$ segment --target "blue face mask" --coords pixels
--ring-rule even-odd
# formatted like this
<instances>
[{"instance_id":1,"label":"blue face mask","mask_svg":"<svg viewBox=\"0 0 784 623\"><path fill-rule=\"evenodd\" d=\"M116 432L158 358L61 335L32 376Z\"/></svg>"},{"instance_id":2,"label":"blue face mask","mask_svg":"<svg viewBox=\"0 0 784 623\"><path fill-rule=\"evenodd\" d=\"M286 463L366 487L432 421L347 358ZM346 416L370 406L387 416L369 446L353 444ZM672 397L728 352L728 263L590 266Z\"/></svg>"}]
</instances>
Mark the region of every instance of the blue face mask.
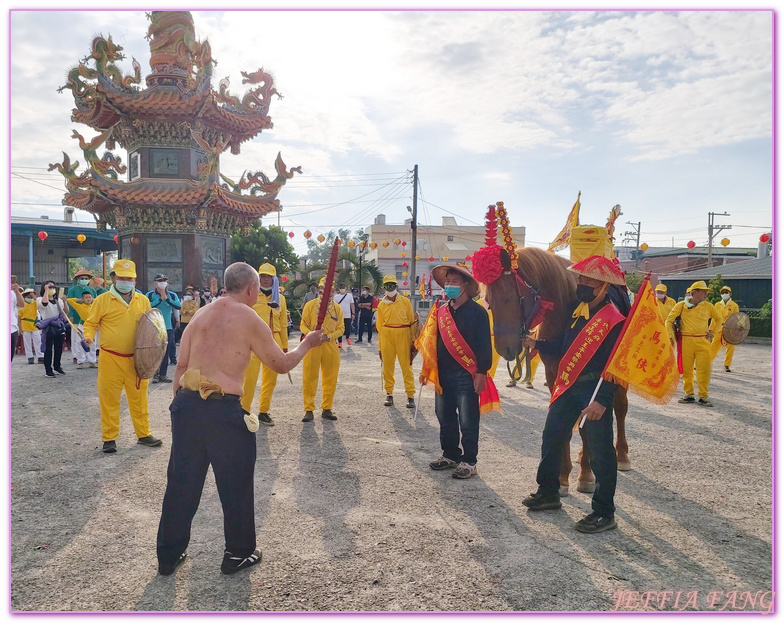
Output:
<instances>
[{"instance_id":1,"label":"blue face mask","mask_svg":"<svg viewBox=\"0 0 784 623\"><path fill-rule=\"evenodd\" d=\"M133 281L130 282L117 280L115 285L115 289L122 294L126 294L133 291L135 286L135 282Z\"/></svg>"},{"instance_id":2,"label":"blue face mask","mask_svg":"<svg viewBox=\"0 0 784 623\"><path fill-rule=\"evenodd\" d=\"M450 285L446 285L444 289L447 298L451 299L455 299L460 297L462 288L461 286Z\"/></svg>"},{"instance_id":3,"label":"blue face mask","mask_svg":"<svg viewBox=\"0 0 784 623\"><path fill-rule=\"evenodd\" d=\"M79 282L81 286L87 286L89 282L89 280L87 279L80 279L80 281Z\"/></svg>"}]
</instances>

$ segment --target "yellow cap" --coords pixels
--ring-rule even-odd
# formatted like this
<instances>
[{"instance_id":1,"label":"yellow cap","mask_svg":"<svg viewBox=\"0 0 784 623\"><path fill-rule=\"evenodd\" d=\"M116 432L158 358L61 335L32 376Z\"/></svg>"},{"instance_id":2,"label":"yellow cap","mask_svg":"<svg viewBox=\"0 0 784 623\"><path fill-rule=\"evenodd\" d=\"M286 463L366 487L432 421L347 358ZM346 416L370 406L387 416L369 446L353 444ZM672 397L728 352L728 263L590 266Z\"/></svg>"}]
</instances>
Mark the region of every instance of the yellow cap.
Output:
<instances>
[{"instance_id":1,"label":"yellow cap","mask_svg":"<svg viewBox=\"0 0 784 623\"><path fill-rule=\"evenodd\" d=\"M123 259L118 259L114 264L112 271L119 277L128 278L136 278L136 267L134 261Z\"/></svg>"},{"instance_id":2,"label":"yellow cap","mask_svg":"<svg viewBox=\"0 0 784 623\"><path fill-rule=\"evenodd\" d=\"M276 270L274 266L269 263L264 263L259 267L258 271L259 275L268 275L274 277L276 276Z\"/></svg>"},{"instance_id":3,"label":"yellow cap","mask_svg":"<svg viewBox=\"0 0 784 623\"><path fill-rule=\"evenodd\" d=\"M694 282L689 288L689 291L698 290L710 290L705 281L701 279L701 281Z\"/></svg>"},{"instance_id":4,"label":"yellow cap","mask_svg":"<svg viewBox=\"0 0 784 623\"><path fill-rule=\"evenodd\" d=\"M658 284L655 289L655 291L660 292L666 293L667 291L667 286L663 284Z\"/></svg>"},{"instance_id":5,"label":"yellow cap","mask_svg":"<svg viewBox=\"0 0 784 623\"><path fill-rule=\"evenodd\" d=\"M325 286L326 281L326 277L323 277L319 280L318 285L319 287Z\"/></svg>"},{"instance_id":6,"label":"yellow cap","mask_svg":"<svg viewBox=\"0 0 784 623\"><path fill-rule=\"evenodd\" d=\"M388 274L384 276L383 280L383 284L390 283L397 285L398 282L395 274Z\"/></svg>"},{"instance_id":7,"label":"yellow cap","mask_svg":"<svg viewBox=\"0 0 784 623\"><path fill-rule=\"evenodd\" d=\"M731 294L732 292L731 288L728 286L723 286L720 290L721 293L727 292Z\"/></svg>"}]
</instances>

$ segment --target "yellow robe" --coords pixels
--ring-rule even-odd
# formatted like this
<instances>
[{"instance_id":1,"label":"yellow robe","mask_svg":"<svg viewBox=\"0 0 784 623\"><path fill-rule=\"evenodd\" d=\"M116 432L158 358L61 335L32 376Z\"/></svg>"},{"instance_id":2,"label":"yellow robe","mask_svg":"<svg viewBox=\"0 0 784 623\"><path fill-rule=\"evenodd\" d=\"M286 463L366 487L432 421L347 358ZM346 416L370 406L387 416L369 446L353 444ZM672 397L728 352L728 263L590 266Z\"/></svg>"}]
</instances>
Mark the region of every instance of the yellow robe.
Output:
<instances>
[{"instance_id":1,"label":"yellow robe","mask_svg":"<svg viewBox=\"0 0 784 623\"><path fill-rule=\"evenodd\" d=\"M35 300L31 303L27 303L18 311L19 323L19 327L22 332L32 332L40 330L36 327L35 323L38 314L36 301Z\"/></svg>"},{"instance_id":2,"label":"yellow robe","mask_svg":"<svg viewBox=\"0 0 784 623\"><path fill-rule=\"evenodd\" d=\"M656 299L657 308L660 314L663 321L665 321L676 303L675 299L667 296L663 302L657 298Z\"/></svg>"},{"instance_id":3,"label":"yellow robe","mask_svg":"<svg viewBox=\"0 0 784 623\"><path fill-rule=\"evenodd\" d=\"M110 353L133 354L137 318L151 308L149 298L135 291L129 304L115 297L113 289L98 296L91 306L90 313L84 324L85 337L93 339L99 328L101 333L101 356L98 360L97 386L100 408L103 441L116 441L119 433L121 393L124 388L135 432L138 438L150 436L148 404L148 379L141 380L138 390L133 357L122 357Z\"/></svg>"},{"instance_id":4,"label":"yellow robe","mask_svg":"<svg viewBox=\"0 0 784 623\"><path fill-rule=\"evenodd\" d=\"M722 336L724 323L731 315L740 311L737 303L731 299L726 303L722 299L714 304L721 318L721 325L714 329L713 341L711 345L711 359L714 360L723 345L725 348L724 367L730 367L733 360L735 345L723 342Z\"/></svg>"},{"instance_id":5,"label":"yellow robe","mask_svg":"<svg viewBox=\"0 0 784 623\"><path fill-rule=\"evenodd\" d=\"M714 331L721 323L721 319L717 310L711 303L704 301L689 309L682 300L675 305L665 321L665 325L668 335L675 340L673 323L677 317L681 316L683 379L684 391L686 395L694 395L694 371L696 365L696 374L699 394L699 398L708 398L712 361L709 341L706 335L709 328L709 320Z\"/></svg>"},{"instance_id":6,"label":"yellow robe","mask_svg":"<svg viewBox=\"0 0 784 623\"><path fill-rule=\"evenodd\" d=\"M384 298L378 303L376 326L383 365L384 388L388 396L393 394L395 383L394 373L395 367L395 359L398 360L403 376L405 389L408 399L415 395L415 387L413 371L411 363L411 347L418 334L418 317L413 310L410 300L398 293L394 302L390 303L388 298Z\"/></svg>"},{"instance_id":7,"label":"yellow robe","mask_svg":"<svg viewBox=\"0 0 784 623\"><path fill-rule=\"evenodd\" d=\"M321 410L332 409L340 364L340 355L337 344L337 339L345 333L345 327L341 306L332 301L328 308L322 327L323 332L329 337L329 341L310 349L303 358L303 392L304 408L306 412L315 410L315 398L318 386L319 372L321 373L322 397ZM310 301L303 306L300 329L304 336L316 329L318 312L321 301L321 296Z\"/></svg>"},{"instance_id":8,"label":"yellow robe","mask_svg":"<svg viewBox=\"0 0 784 623\"><path fill-rule=\"evenodd\" d=\"M277 374L270 368L262 363L256 355L252 353L250 362L244 373L243 390L241 405L246 411L250 412L255 388L261 367L262 381L259 396L259 413L269 413L273 392L277 382ZM280 298L280 306L276 309L269 306L272 296L259 292L257 301L253 308L259 316L270 328L276 342L284 351L288 351L287 312L286 299L282 294Z\"/></svg>"}]
</instances>

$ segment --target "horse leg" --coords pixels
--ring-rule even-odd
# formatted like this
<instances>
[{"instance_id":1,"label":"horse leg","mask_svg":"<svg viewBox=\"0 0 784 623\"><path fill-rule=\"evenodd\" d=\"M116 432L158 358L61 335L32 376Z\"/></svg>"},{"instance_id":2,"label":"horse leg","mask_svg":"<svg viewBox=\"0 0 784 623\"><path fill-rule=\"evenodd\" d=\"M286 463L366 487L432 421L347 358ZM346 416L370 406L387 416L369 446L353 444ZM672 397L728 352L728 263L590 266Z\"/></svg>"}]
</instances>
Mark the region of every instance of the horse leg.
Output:
<instances>
[{"instance_id":1,"label":"horse leg","mask_svg":"<svg viewBox=\"0 0 784 623\"><path fill-rule=\"evenodd\" d=\"M582 446L579 452L580 469L577 488L578 492L593 493L595 489L595 478L590 466L590 457L591 459L590 447L587 441L585 428L579 429L582 442Z\"/></svg>"},{"instance_id":2,"label":"horse leg","mask_svg":"<svg viewBox=\"0 0 784 623\"><path fill-rule=\"evenodd\" d=\"M617 462L619 471L627 471L631 469L630 459L628 453L628 445L626 437L625 425L625 421L628 410L628 404L627 389L617 386L615 391L614 402L617 432L616 451Z\"/></svg>"},{"instance_id":3,"label":"horse leg","mask_svg":"<svg viewBox=\"0 0 784 623\"><path fill-rule=\"evenodd\" d=\"M571 439L567 439L562 449L561 469L559 477L560 488L559 492L562 497L569 495L569 482L572 465L570 454L570 443Z\"/></svg>"}]
</instances>

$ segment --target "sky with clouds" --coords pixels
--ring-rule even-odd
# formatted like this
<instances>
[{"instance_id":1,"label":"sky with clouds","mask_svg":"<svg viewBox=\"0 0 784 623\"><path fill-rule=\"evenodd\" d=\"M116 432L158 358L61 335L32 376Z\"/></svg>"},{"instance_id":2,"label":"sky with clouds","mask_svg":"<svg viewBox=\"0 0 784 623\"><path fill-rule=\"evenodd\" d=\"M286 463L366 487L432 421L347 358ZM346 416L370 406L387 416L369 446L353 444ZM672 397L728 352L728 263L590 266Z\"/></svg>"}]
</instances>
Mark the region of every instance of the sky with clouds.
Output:
<instances>
[{"instance_id":1,"label":"sky with clouds","mask_svg":"<svg viewBox=\"0 0 784 623\"><path fill-rule=\"evenodd\" d=\"M729 213L715 222L734 226L725 234L734 246L755 247L759 236L773 225L773 11L317 11L238 11L193 11L197 39L208 39L217 62L212 83L229 76L232 94L244 94L240 71L269 70L283 99L273 99L270 112L275 127L243 145L240 156L222 155L221 172L236 180L246 169L274 174L274 159L280 150L287 165L303 168L282 190L280 224L294 233L296 250L304 251L304 229L317 233L340 227L365 227L381 212L389 223L402 223L412 202L411 170L417 163L421 182L419 224L440 224L442 216L455 216L461 225L481 224L487 204L504 200L513 225L527 227L527 244L544 247L558 234L580 190L582 194L581 223L603 225L613 205L622 205L618 234L633 229L625 222L641 223L641 241L653 246L707 244L708 212ZM62 217L63 177L45 169L66 151L75 160L82 156L70 133L76 128L89 139L95 132L70 121L73 99L69 91L58 94L69 69L88 53L93 35L112 35L128 58L119 65L129 74L134 56L149 74L148 20L142 10L125 11L12 11L10 17L10 193L12 215ZM87 223L93 218L83 211L76 216ZM277 215L262 222L277 224Z\"/></svg>"}]
</instances>

